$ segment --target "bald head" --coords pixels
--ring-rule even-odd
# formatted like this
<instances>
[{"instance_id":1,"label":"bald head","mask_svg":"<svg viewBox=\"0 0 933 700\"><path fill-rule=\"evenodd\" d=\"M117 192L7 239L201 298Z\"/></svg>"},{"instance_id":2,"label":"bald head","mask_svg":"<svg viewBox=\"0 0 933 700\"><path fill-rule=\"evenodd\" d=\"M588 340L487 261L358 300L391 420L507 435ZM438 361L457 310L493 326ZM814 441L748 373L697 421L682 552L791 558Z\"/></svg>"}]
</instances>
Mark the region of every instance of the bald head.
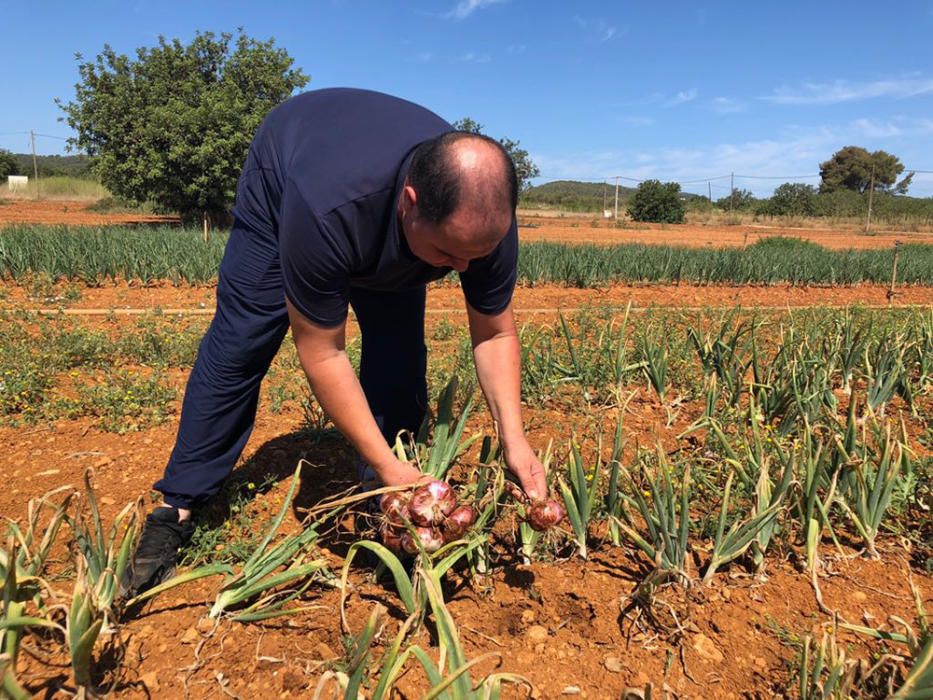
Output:
<instances>
[{"instance_id":1,"label":"bald head","mask_svg":"<svg viewBox=\"0 0 933 700\"><path fill-rule=\"evenodd\" d=\"M509 155L499 143L487 136L455 131L447 133L419 145L414 153L408 175L408 183L418 193L418 215L432 225L441 225L453 214L468 215L484 228L500 229L502 220L511 221L517 202L517 180L514 165Z\"/></svg>"}]
</instances>

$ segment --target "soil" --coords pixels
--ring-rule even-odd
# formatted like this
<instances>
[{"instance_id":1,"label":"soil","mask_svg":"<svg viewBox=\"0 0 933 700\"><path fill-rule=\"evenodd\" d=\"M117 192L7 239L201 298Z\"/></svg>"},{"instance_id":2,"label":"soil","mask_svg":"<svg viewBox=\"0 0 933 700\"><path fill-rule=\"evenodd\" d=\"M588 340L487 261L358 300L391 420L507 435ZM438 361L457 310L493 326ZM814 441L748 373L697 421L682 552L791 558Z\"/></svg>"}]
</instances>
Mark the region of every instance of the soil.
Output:
<instances>
[{"instance_id":1,"label":"soil","mask_svg":"<svg viewBox=\"0 0 933 700\"><path fill-rule=\"evenodd\" d=\"M933 287L899 286L892 297L886 285L861 285L849 287L808 287L783 284L767 286L737 285L625 285L617 284L595 289L582 289L551 285L517 288L512 301L517 314L552 313L559 309L569 310L584 306L624 307L631 301L633 308L662 307L711 307L740 305L744 307L792 307L857 305L876 306L930 305L933 301ZM79 314L160 310L166 313L178 312L213 314L215 290L211 285L173 287L169 284L146 287L124 283L94 287L79 287L80 298L70 301L65 298L64 284L49 300L33 297L29 287L7 283L0 285L0 309L24 308L54 310L62 308ZM462 291L451 283L429 287L427 307L430 314L462 313L464 309Z\"/></svg>"},{"instance_id":2,"label":"soil","mask_svg":"<svg viewBox=\"0 0 933 700\"><path fill-rule=\"evenodd\" d=\"M830 249L868 249L891 248L897 240L906 243L933 243L933 233L904 231L888 228L865 234L863 229L847 228L799 228L781 225L748 224L724 225L625 223L621 228L613 222L592 218L586 220L523 215L519 214L519 235L523 241L545 240L572 243L610 244L633 243L656 244L698 247L744 247L764 238L779 236L799 238L813 242Z\"/></svg>"},{"instance_id":3,"label":"soil","mask_svg":"<svg viewBox=\"0 0 933 700\"><path fill-rule=\"evenodd\" d=\"M712 587L661 588L654 608L661 619L653 624L635 608L627 610L634 589L646 570L647 561L628 549L597 546L586 563L575 558L527 566L514 561L515 544L502 539L503 568L480 588L454 574L445 593L469 658L494 651L501 656L501 669L522 674L531 681L542 698L564 697L576 686L580 697L617 698L628 687L666 686L680 698L783 698L796 651L791 642L810 632L818 637L833 621L820 611L808 579L783 557L771 558L764 576L750 576L735 567L718 576ZM344 657L336 590L323 586L309 594L310 611L280 621L247 625L223 621L216 626L204 617L216 592L216 582L207 579L165 594L120 628L124 668L114 695L129 698L161 696L224 697L221 688L240 697L306 697L314 690L324 670ZM9 517L23 517L26 501L64 483L79 484L84 469L92 466L105 520L132 499L145 495L160 472L174 436L171 424L124 437L100 432L81 419L23 430L0 428L1 465L10 486L0 492L0 512ZM310 461L295 506L307 506L350 485L348 450L336 439L314 444L296 432L301 420L295 413L274 416L262 409L235 479L258 482L267 473L275 476L279 483L255 499L256 528L264 527L281 503L288 476L300 458ZM847 622L881 624L892 615L914 620L906 553L892 541L883 543L881 561L867 560L848 550L840 557L825 543L831 573L820 581L825 603ZM385 637L389 640L403 617L391 590L368 581L362 568L354 573L347 611L352 631L359 631L376 602L387 606L392 614ZM64 696L57 685L67 686L67 671L23 655L23 679L34 678L29 688L50 697ZM575 419L558 411L530 410L528 420L536 448L551 437L561 440L572 430ZM326 539L326 555L338 571L347 543L362 525L348 518ZM648 434L660 408L647 398L634 403L632 428L638 433ZM929 608L933 600L933 579L914 570L913 578ZM403 697L420 697L425 682L412 673L402 681ZM865 641L842 633L839 639L865 652ZM479 666L474 678L497 669L491 659ZM488 430L487 417L479 415L471 427ZM295 528L299 518L297 511L287 527ZM430 646L426 632L417 642Z\"/></svg>"},{"instance_id":4,"label":"soil","mask_svg":"<svg viewBox=\"0 0 933 700\"><path fill-rule=\"evenodd\" d=\"M621 227L592 215L545 216L519 211L520 237L526 241L544 240L599 244L632 243L682 245L698 247L714 246L742 247L765 237L786 236L802 238L832 249L890 248L897 240L904 242L933 243L933 232L921 233L901 230L887 226L866 234L859 228L796 228L782 225L742 224L732 226L688 224L652 224L628 222ZM178 224L178 217L132 213L106 213L91 211L92 201L0 199L0 225L18 223L87 225L124 224Z\"/></svg>"},{"instance_id":5,"label":"soil","mask_svg":"<svg viewBox=\"0 0 933 700\"><path fill-rule=\"evenodd\" d=\"M55 200L47 199L38 200L22 199L0 199L0 225L27 223L32 224L60 224L94 226L112 224L178 224L178 217L131 212L127 213L106 213L93 211L89 208L94 205L94 201Z\"/></svg>"}]
</instances>

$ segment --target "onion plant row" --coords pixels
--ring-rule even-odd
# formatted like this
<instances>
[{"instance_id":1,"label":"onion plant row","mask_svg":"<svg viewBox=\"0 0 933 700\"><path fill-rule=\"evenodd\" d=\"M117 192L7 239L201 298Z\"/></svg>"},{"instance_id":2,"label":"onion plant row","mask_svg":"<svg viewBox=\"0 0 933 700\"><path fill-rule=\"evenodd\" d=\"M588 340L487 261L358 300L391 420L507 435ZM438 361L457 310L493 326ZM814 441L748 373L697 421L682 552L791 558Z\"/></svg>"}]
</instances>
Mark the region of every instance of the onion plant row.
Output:
<instances>
[{"instance_id":1,"label":"onion plant row","mask_svg":"<svg viewBox=\"0 0 933 700\"><path fill-rule=\"evenodd\" d=\"M846 285L866 282L887 283L891 282L894 250L829 250L815 244L792 238L767 238L744 248L706 249L663 245L663 231L658 233L660 245L628 244L605 246L534 242L521 244L519 259L519 281L524 284L557 283L580 287L600 286L612 282L626 282L771 284L776 283ZM227 235L219 234L204 242L200 230L169 227L55 227L32 225L17 225L0 228L0 276L20 280L40 273L55 279L79 280L91 285L117 279L150 282L163 279L178 284L204 283L215 279ZM933 245L911 244L900 247L896 281L911 284L933 284Z\"/></svg>"}]
</instances>

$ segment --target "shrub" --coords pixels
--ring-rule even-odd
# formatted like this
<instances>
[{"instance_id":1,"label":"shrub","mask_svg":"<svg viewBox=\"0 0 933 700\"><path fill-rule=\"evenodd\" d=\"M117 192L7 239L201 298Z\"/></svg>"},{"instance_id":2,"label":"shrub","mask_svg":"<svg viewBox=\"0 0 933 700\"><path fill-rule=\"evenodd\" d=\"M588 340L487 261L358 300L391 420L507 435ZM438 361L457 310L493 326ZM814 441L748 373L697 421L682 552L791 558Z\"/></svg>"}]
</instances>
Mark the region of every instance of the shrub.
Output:
<instances>
[{"instance_id":1,"label":"shrub","mask_svg":"<svg viewBox=\"0 0 933 700\"><path fill-rule=\"evenodd\" d=\"M784 183L777 188L771 198L762 202L757 211L763 214L774 216L810 216L816 214L816 189L812 186L800 183Z\"/></svg>"},{"instance_id":2,"label":"shrub","mask_svg":"<svg viewBox=\"0 0 933 700\"><path fill-rule=\"evenodd\" d=\"M629 205L629 212L633 219L637 221L663 223L683 223L685 216L685 205L681 198L680 185L676 183L663 183L657 180L646 180L639 185Z\"/></svg>"}]
</instances>

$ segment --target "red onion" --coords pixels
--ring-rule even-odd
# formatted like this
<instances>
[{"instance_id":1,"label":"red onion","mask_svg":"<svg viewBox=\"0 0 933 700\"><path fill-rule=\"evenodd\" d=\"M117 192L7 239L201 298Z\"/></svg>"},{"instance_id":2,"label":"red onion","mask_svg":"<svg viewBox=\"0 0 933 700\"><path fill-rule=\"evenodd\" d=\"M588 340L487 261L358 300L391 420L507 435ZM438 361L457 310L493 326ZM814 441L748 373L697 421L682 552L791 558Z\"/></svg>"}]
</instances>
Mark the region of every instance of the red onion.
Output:
<instances>
[{"instance_id":1,"label":"red onion","mask_svg":"<svg viewBox=\"0 0 933 700\"><path fill-rule=\"evenodd\" d=\"M380 508L388 522L398 525L403 524L409 517L408 503L409 499L408 495L397 492L384 494L380 500Z\"/></svg>"},{"instance_id":2,"label":"red onion","mask_svg":"<svg viewBox=\"0 0 933 700\"><path fill-rule=\"evenodd\" d=\"M401 535L400 542L401 550L409 554L417 554L419 550L418 546L412 536L410 532L406 531Z\"/></svg>"},{"instance_id":3,"label":"red onion","mask_svg":"<svg viewBox=\"0 0 933 700\"><path fill-rule=\"evenodd\" d=\"M414 527L417 537L420 542L420 548L418 543L409 531L404 532L400 539L401 549L410 554L416 554L423 548L426 552L431 553L436 551L444 545L444 539L438 529L433 527Z\"/></svg>"},{"instance_id":4,"label":"red onion","mask_svg":"<svg viewBox=\"0 0 933 700\"><path fill-rule=\"evenodd\" d=\"M384 524L380 529L380 535L383 542L389 549L395 551L395 552L402 551L403 547L402 538L398 532L389 524Z\"/></svg>"},{"instance_id":5,"label":"red onion","mask_svg":"<svg viewBox=\"0 0 933 700\"><path fill-rule=\"evenodd\" d=\"M541 501L534 502L528 511L527 517L527 521L532 528L537 531L544 531L556 525L562 521L566 514L564 507L556 501L553 500Z\"/></svg>"},{"instance_id":6,"label":"red onion","mask_svg":"<svg viewBox=\"0 0 933 700\"><path fill-rule=\"evenodd\" d=\"M449 542L458 539L476 522L477 514L474 508L468 505L461 505L454 509L447 517L442 526L442 530L444 537L444 541Z\"/></svg>"},{"instance_id":7,"label":"red onion","mask_svg":"<svg viewBox=\"0 0 933 700\"><path fill-rule=\"evenodd\" d=\"M453 511L456 506L456 497L450 486L444 481L434 480L415 490L410 499L408 506L411 519L416 525L425 526L438 525L443 522L444 518Z\"/></svg>"}]
</instances>

